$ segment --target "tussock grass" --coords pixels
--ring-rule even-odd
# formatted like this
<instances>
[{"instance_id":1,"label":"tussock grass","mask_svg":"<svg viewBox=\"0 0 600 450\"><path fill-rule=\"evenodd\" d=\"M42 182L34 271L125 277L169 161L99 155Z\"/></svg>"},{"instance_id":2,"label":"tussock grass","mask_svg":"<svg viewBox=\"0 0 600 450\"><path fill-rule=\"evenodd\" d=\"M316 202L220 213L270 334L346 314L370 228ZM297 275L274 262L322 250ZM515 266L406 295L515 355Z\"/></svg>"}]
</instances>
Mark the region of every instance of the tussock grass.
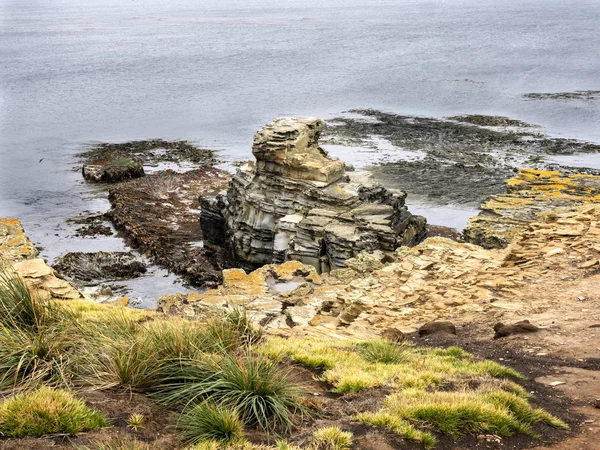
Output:
<instances>
[{"instance_id":1,"label":"tussock grass","mask_svg":"<svg viewBox=\"0 0 600 450\"><path fill-rule=\"evenodd\" d=\"M83 375L82 381L87 382L99 389L107 389L117 387L136 392L144 392L155 388L162 383L164 361L157 357L155 342L147 335L134 336L116 340L106 339L96 345L91 345L89 351L82 357L83 361L81 371Z\"/></svg>"},{"instance_id":2,"label":"tussock grass","mask_svg":"<svg viewBox=\"0 0 600 450\"><path fill-rule=\"evenodd\" d=\"M151 450L151 447L147 444L136 439L129 438L125 437L117 437L115 438L101 442L97 442L89 446L76 446L75 448L78 450Z\"/></svg>"},{"instance_id":3,"label":"tussock grass","mask_svg":"<svg viewBox=\"0 0 600 450\"><path fill-rule=\"evenodd\" d=\"M28 332L18 329L13 329L0 325L0 390L11 389L30 389L44 384L54 386L69 384L71 377L70 369L73 363L68 351L72 344L71 338L64 330L49 328L39 328L36 333Z\"/></svg>"},{"instance_id":4,"label":"tussock grass","mask_svg":"<svg viewBox=\"0 0 600 450\"><path fill-rule=\"evenodd\" d=\"M34 329L46 323L50 314L49 308L47 303L42 301L33 294L23 279L15 272L10 263L0 260L0 324L9 327L19 329Z\"/></svg>"},{"instance_id":5,"label":"tussock grass","mask_svg":"<svg viewBox=\"0 0 600 450\"><path fill-rule=\"evenodd\" d=\"M236 409L223 405L216 404L208 402L204 402L194 406L182 415L178 423L178 428L181 429L181 436L188 443L193 444L204 441L215 441L221 444L238 443L244 440L244 424L239 415Z\"/></svg>"},{"instance_id":6,"label":"tussock grass","mask_svg":"<svg viewBox=\"0 0 600 450\"><path fill-rule=\"evenodd\" d=\"M406 346L395 344L391 342L382 340L372 340L359 344L357 347L360 354L366 361L385 364L397 364L405 362L408 360Z\"/></svg>"},{"instance_id":7,"label":"tussock grass","mask_svg":"<svg viewBox=\"0 0 600 450\"><path fill-rule=\"evenodd\" d=\"M274 446L253 444L249 442L244 442L233 444L224 444L218 441L203 441L186 450L302 450L301 448L290 444L285 441L277 441ZM310 450L305 448L304 450Z\"/></svg>"},{"instance_id":8,"label":"tussock grass","mask_svg":"<svg viewBox=\"0 0 600 450\"><path fill-rule=\"evenodd\" d=\"M353 434L350 432L346 432L335 426L332 427L322 428L314 432L312 438L313 444L312 448L315 450L350 450L353 440Z\"/></svg>"},{"instance_id":9,"label":"tussock grass","mask_svg":"<svg viewBox=\"0 0 600 450\"><path fill-rule=\"evenodd\" d=\"M90 430L105 426L107 422L101 414L88 408L82 401L77 399L67 391L55 390L44 387L33 392L19 394L4 401L0 406L0 433L11 437L37 437L52 433L75 434L85 430Z\"/></svg>"},{"instance_id":10,"label":"tussock grass","mask_svg":"<svg viewBox=\"0 0 600 450\"><path fill-rule=\"evenodd\" d=\"M240 355L226 353L207 355L203 360L181 360L178 365L169 366L167 374L167 384L153 396L164 404L178 404L186 407L192 404L207 401L224 405L236 409L246 423L257 426L266 431L279 431L283 433L292 432L292 413L304 411L300 401L301 390L295 384L290 382L289 373L281 368L279 364L261 355L255 355L250 352Z\"/></svg>"}]
</instances>

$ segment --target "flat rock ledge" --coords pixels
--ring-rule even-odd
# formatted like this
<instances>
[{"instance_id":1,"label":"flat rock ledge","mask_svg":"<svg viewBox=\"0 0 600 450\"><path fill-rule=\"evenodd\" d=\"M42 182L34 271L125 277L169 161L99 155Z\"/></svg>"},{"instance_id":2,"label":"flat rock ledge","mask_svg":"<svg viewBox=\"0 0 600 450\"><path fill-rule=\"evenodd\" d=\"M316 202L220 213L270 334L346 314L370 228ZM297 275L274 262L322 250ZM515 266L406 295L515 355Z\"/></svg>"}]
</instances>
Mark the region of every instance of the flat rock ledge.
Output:
<instances>
[{"instance_id":1,"label":"flat rock ledge","mask_svg":"<svg viewBox=\"0 0 600 450\"><path fill-rule=\"evenodd\" d=\"M171 314L189 316L202 315L211 310L243 306L255 322L260 324L271 333L327 336L374 337L391 327L406 332L416 331L423 323L436 320L449 320L463 322L497 322L508 313L520 316L557 307L562 300L547 294L559 290L576 292L581 282L600 282L600 206L590 205L572 209L530 224L529 229L505 250L487 250L478 246L438 237L429 238L414 248L402 247L395 252L393 262L387 253L382 260L377 254L361 254L346 261L347 267L334 270L327 274L318 274L313 266L291 261L278 265L267 265L248 274L239 269L224 270L222 286L202 293L168 295L158 299L159 310Z\"/></svg>"},{"instance_id":2,"label":"flat rock ledge","mask_svg":"<svg viewBox=\"0 0 600 450\"><path fill-rule=\"evenodd\" d=\"M520 169L517 176L507 181L507 193L494 196L482 205L479 215L471 218L463 233L465 241L479 245L485 248L503 248L524 232L532 222L542 219L544 215L568 210L579 205L600 203L600 177L586 174L565 175L560 172L529 169Z\"/></svg>"},{"instance_id":3,"label":"flat rock ledge","mask_svg":"<svg viewBox=\"0 0 600 450\"><path fill-rule=\"evenodd\" d=\"M63 279L41 258L36 258L38 253L35 247L26 234L20 221L13 218L0 218L0 264L8 264L23 278L33 291L37 295L42 299L67 300L83 298L82 294L72 285L67 281Z\"/></svg>"},{"instance_id":4,"label":"flat rock ledge","mask_svg":"<svg viewBox=\"0 0 600 450\"><path fill-rule=\"evenodd\" d=\"M393 253L384 252L362 253L345 261L345 267L319 275L314 266L291 260L280 265L267 265L248 274L239 269L223 271L223 285L200 294L180 294L159 299L159 309L167 313L192 316L204 313L208 310L243 305L249 312L250 316L271 334L363 338L381 335L387 329L394 328L406 333L415 331L426 322L444 320L456 323L474 323L492 325L499 322L510 323L522 320L530 314L551 313L565 305L565 298L579 303L597 298L594 287L600 282L600 204L575 205L554 209L523 226L507 247L502 249L487 249L468 243L461 243L440 237L428 238L414 247L400 247ZM589 183L600 180L598 176Z\"/></svg>"},{"instance_id":5,"label":"flat rock ledge","mask_svg":"<svg viewBox=\"0 0 600 450\"><path fill-rule=\"evenodd\" d=\"M320 118L281 118L268 124L255 134L252 151L256 160L241 167L233 177L226 191L214 197L201 198L201 225L207 240L227 247L242 267L252 269L268 264L294 260L313 266L320 273L343 267L346 260L364 252L379 250L392 251L403 245L414 245L425 236L425 219L411 214L405 205L406 194L402 191L386 189L374 183L371 175L366 172L347 171L344 162L330 156L318 144L319 136L325 125Z\"/></svg>"}]
</instances>

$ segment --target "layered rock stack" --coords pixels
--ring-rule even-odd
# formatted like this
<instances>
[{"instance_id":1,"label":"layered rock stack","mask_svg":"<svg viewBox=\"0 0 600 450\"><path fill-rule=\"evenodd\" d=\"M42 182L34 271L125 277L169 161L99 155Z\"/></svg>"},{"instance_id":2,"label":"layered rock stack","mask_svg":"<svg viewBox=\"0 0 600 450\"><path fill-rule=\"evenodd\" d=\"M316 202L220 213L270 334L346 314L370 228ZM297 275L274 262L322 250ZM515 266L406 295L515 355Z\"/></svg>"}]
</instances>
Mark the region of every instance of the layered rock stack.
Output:
<instances>
[{"instance_id":1,"label":"layered rock stack","mask_svg":"<svg viewBox=\"0 0 600 450\"><path fill-rule=\"evenodd\" d=\"M371 252L377 250L392 251L400 246L414 244L425 236L425 219L409 213L405 204L406 195L403 191L389 190L375 184L369 173L348 171L342 161L330 157L318 144L319 136L325 125L322 120L315 118L282 118L269 123L256 133L252 150L257 162L248 162L234 175L227 191L214 197L201 199L201 223L205 240L227 246L238 261L246 268L253 268L267 264L295 260L314 266L320 273L342 267L345 261L363 251Z\"/></svg>"}]
</instances>

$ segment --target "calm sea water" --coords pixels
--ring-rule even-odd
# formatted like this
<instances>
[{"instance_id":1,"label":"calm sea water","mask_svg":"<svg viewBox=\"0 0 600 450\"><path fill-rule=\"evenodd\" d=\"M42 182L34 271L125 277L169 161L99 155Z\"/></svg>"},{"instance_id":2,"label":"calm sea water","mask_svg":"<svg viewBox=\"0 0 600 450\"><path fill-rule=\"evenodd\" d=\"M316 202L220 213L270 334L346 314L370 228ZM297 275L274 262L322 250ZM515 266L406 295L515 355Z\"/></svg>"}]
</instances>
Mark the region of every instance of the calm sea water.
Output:
<instances>
[{"instance_id":1,"label":"calm sea water","mask_svg":"<svg viewBox=\"0 0 600 450\"><path fill-rule=\"evenodd\" d=\"M565 102L527 101L521 98L522 93L600 89L600 2L596 0L284 0L273 1L169 0L0 0L0 215L20 217L34 240L46 248L47 258L83 247L64 221L84 210L105 210L108 205L101 195L83 183L74 168L73 155L89 142L152 138L187 139L221 150L225 160L249 159L252 134L263 124L280 115L314 115L329 118L349 108L377 108L407 114L442 116L460 113L500 114L543 125L547 133L600 142L600 102ZM88 247L107 245L121 249L121 240L115 238L97 243L85 242ZM339 156L360 163L362 159L349 150ZM452 214L443 213L440 220L455 224Z\"/></svg>"}]
</instances>

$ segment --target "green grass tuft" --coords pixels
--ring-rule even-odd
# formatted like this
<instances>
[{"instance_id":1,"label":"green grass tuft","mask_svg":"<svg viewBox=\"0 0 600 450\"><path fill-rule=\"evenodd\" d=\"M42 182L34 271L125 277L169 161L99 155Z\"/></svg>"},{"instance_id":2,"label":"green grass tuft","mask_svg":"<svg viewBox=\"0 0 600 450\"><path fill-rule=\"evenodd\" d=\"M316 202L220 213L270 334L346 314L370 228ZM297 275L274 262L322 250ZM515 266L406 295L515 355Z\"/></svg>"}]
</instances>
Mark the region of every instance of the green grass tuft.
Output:
<instances>
[{"instance_id":1,"label":"green grass tuft","mask_svg":"<svg viewBox=\"0 0 600 450\"><path fill-rule=\"evenodd\" d=\"M91 430L106 426L107 422L101 414L88 408L81 400L77 399L68 391L55 390L44 387L30 393L23 393L7 399L0 406L0 433L12 437L37 437L53 433L60 433L72 435L87 430Z\"/></svg>"},{"instance_id":2,"label":"green grass tuft","mask_svg":"<svg viewBox=\"0 0 600 450\"><path fill-rule=\"evenodd\" d=\"M205 401L226 405L237 410L244 421L251 425L257 425L264 430L277 430L287 434L292 430L292 414L303 410L299 400L301 392L297 386L290 381L289 374L280 367L277 363L259 355L235 355L225 353L206 357L201 360L183 360L168 369L167 384L153 396L164 404L178 404L184 406Z\"/></svg>"},{"instance_id":3,"label":"green grass tuft","mask_svg":"<svg viewBox=\"0 0 600 450\"><path fill-rule=\"evenodd\" d=\"M367 361L375 363L390 364L399 364L407 361L408 359L405 346L400 345L387 341L378 339L378 340L366 341L364 344L358 345L358 349L361 356Z\"/></svg>"},{"instance_id":4,"label":"green grass tuft","mask_svg":"<svg viewBox=\"0 0 600 450\"><path fill-rule=\"evenodd\" d=\"M353 440L353 436L351 432L346 432L335 426L322 428L314 432L312 437L313 447L314 450L350 450Z\"/></svg>"},{"instance_id":5,"label":"green grass tuft","mask_svg":"<svg viewBox=\"0 0 600 450\"><path fill-rule=\"evenodd\" d=\"M194 444L204 441L216 441L222 444L241 442L244 437L244 423L240 418L238 412L233 408L208 402L204 402L194 406L182 415L178 423L178 428L181 429L181 437L189 444Z\"/></svg>"}]
</instances>

